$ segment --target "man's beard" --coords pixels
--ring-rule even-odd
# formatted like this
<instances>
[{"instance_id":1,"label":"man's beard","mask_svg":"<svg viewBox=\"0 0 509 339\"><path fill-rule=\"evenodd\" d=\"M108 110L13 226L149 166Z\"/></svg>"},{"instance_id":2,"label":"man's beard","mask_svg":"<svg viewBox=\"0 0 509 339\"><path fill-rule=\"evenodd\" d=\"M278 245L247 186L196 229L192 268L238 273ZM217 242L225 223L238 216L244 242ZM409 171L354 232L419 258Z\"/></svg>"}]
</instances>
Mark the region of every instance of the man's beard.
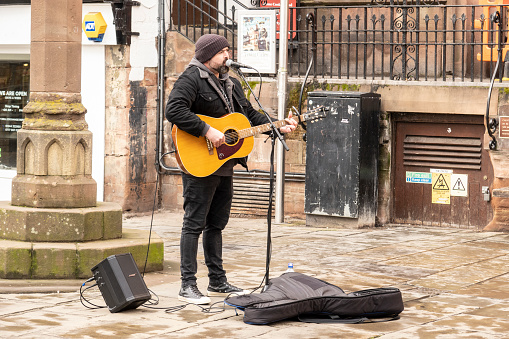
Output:
<instances>
[{"instance_id":1,"label":"man's beard","mask_svg":"<svg viewBox=\"0 0 509 339\"><path fill-rule=\"evenodd\" d=\"M209 62L209 63L207 66L211 71L216 72L220 75L225 74L229 72L229 67L224 64L226 63L221 63Z\"/></svg>"},{"instance_id":2,"label":"man's beard","mask_svg":"<svg viewBox=\"0 0 509 339\"><path fill-rule=\"evenodd\" d=\"M221 66L217 69L215 70L220 74L225 74L229 72L229 67L224 65Z\"/></svg>"},{"instance_id":3,"label":"man's beard","mask_svg":"<svg viewBox=\"0 0 509 339\"><path fill-rule=\"evenodd\" d=\"M229 72L230 71L230 67L226 66L223 66L219 67L219 74L225 74Z\"/></svg>"}]
</instances>

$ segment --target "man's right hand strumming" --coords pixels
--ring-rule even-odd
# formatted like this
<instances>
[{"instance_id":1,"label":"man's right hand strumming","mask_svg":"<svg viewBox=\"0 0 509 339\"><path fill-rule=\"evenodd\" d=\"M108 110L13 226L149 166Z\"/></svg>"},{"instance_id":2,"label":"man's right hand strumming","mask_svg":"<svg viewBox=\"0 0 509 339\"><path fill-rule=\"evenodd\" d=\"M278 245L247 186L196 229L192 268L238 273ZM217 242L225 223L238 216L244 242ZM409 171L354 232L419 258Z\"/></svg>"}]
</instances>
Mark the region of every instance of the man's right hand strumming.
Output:
<instances>
[{"instance_id":1,"label":"man's right hand strumming","mask_svg":"<svg viewBox=\"0 0 509 339\"><path fill-rule=\"evenodd\" d=\"M205 136L212 144L216 148L220 146L224 143L225 143L225 137L223 133L216 129L212 127L210 127L205 135Z\"/></svg>"}]
</instances>

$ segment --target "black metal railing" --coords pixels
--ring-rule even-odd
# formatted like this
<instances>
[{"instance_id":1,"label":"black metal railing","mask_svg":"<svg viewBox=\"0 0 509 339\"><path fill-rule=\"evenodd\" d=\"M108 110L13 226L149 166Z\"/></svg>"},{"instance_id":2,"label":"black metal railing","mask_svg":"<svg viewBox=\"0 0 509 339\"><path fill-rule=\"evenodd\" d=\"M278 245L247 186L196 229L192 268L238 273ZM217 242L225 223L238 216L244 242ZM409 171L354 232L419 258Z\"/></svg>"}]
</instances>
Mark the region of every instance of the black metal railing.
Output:
<instances>
[{"instance_id":1,"label":"black metal railing","mask_svg":"<svg viewBox=\"0 0 509 339\"><path fill-rule=\"evenodd\" d=\"M226 0L222 0L222 6L218 8L217 0L173 0L170 9L170 17L171 17L169 29L176 31L182 34L193 42L196 42L201 35L213 33L223 35L229 40L232 46L232 57L235 58L237 38L237 24L235 20L235 12L241 9L249 9L238 0L232 0L234 4L230 9Z\"/></svg>"},{"instance_id":2,"label":"black metal railing","mask_svg":"<svg viewBox=\"0 0 509 339\"><path fill-rule=\"evenodd\" d=\"M310 75L316 78L418 81L487 82L494 70L495 63L501 55L501 71L498 75L502 80L503 63L508 48L509 16L508 5L499 5L503 0L494 0L490 6L476 5L446 5L436 0L373 0L369 6L303 6L291 7L289 11L289 39L288 74L292 77L304 76L313 59ZM194 41L203 34L211 32L224 35L232 41L234 58L237 51L237 24L234 17L237 8L246 8L235 0L220 0L219 7L207 0L174 0L171 29L178 31ZM227 6L227 1L234 1L233 7Z\"/></svg>"}]
</instances>

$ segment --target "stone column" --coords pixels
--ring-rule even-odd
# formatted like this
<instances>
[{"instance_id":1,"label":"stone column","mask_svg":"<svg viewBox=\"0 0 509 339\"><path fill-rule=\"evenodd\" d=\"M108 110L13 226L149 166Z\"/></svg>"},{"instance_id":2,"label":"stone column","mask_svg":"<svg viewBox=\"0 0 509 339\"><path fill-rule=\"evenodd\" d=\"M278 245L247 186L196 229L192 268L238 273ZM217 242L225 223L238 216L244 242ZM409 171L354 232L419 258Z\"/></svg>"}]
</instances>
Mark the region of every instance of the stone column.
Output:
<instances>
[{"instance_id":1,"label":"stone column","mask_svg":"<svg viewBox=\"0 0 509 339\"><path fill-rule=\"evenodd\" d=\"M92 135L84 118L86 110L81 101L81 36L82 4L81 0L33 0L31 4L32 23L31 28L31 62L30 95L29 103L24 109L25 117L22 128L18 133L17 158L17 175L12 181L12 205L45 208L68 208L96 206L97 185L92 176Z\"/></svg>"},{"instance_id":2,"label":"stone column","mask_svg":"<svg viewBox=\"0 0 509 339\"><path fill-rule=\"evenodd\" d=\"M24 109L25 117L22 128L18 132L17 159L17 175L12 182L12 202L0 202L0 278L19 279L62 279L90 277L92 267L108 256L131 252L139 267L143 268L147 258L147 272L163 269L164 249L162 240L154 234L148 252L149 231L122 230L122 208L116 203L96 201L97 184L92 177L92 134L88 129L84 117L86 110L81 101L81 38L82 0L32 0L31 44L30 101Z\"/></svg>"}]
</instances>

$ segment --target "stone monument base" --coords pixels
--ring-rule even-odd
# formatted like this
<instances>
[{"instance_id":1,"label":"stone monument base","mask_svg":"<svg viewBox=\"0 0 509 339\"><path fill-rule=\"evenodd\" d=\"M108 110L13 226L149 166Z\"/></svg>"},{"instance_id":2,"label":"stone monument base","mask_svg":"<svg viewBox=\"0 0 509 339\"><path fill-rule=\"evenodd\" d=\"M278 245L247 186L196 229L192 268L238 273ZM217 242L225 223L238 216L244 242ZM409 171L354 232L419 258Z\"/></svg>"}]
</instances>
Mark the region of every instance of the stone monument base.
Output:
<instances>
[{"instance_id":1,"label":"stone monument base","mask_svg":"<svg viewBox=\"0 0 509 339\"><path fill-rule=\"evenodd\" d=\"M95 207L77 208L40 208L16 206L7 201L0 201L0 239L41 242L74 242L114 239L122 237L122 210L120 205L110 202L97 202Z\"/></svg>"},{"instance_id":2,"label":"stone monument base","mask_svg":"<svg viewBox=\"0 0 509 339\"><path fill-rule=\"evenodd\" d=\"M149 240L149 231L129 229L122 230L122 209L117 203L97 202L97 207L79 208L39 208L14 206L7 202L0 202L0 278L7 279L78 279L92 277L91 268L110 255L131 253L141 272L143 271ZM149 255L145 272L163 270L164 246L162 239L152 232Z\"/></svg>"},{"instance_id":3,"label":"stone monument base","mask_svg":"<svg viewBox=\"0 0 509 339\"><path fill-rule=\"evenodd\" d=\"M5 279L80 279L92 277L91 268L109 256L124 253L131 253L137 264L141 273L143 271L147 250L149 231L129 229L124 229L120 239L103 240L86 242L53 243L45 242L30 242L7 240L0 240L0 278ZM152 232L149 255L145 272L150 272L163 270L164 250L163 240Z\"/></svg>"}]
</instances>

